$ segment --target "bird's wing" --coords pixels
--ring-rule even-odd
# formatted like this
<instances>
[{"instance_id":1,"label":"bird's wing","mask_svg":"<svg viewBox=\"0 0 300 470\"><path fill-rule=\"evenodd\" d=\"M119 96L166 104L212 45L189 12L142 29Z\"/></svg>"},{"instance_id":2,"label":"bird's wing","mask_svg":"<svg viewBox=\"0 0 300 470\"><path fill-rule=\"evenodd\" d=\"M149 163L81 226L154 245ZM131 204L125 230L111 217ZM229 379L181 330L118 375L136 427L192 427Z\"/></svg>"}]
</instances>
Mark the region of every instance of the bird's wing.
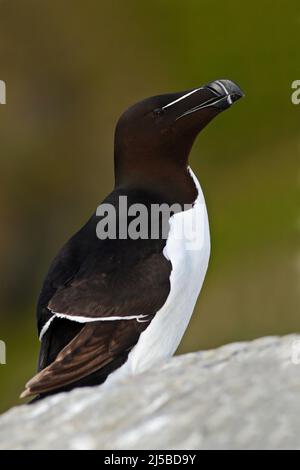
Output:
<instances>
[{"instance_id":1,"label":"bird's wing","mask_svg":"<svg viewBox=\"0 0 300 470\"><path fill-rule=\"evenodd\" d=\"M62 275L63 282L57 282L59 268L54 266L46 281L46 286L53 285L54 277L56 284L46 304L40 306L43 311L47 310L50 316L47 322L49 326L42 339L42 370L26 384L25 396L42 393L61 388L91 374L110 363L117 362L120 357L126 355L137 342L140 334L149 324L155 314L164 304L169 294L170 284L171 262L164 257L162 250L164 245L161 241L143 240L107 240L99 245L100 251L90 251L86 258L74 270L73 277ZM43 303L48 295L42 295ZM51 289L47 287L45 291L49 294ZM57 263L61 263L58 257Z\"/></svg>"},{"instance_id":2,"label":"bird's wing","mask_svg":"<svg viewBox=\"0 0 300 470\"><path fill-rule=\"evenodd\" d=\"M32 395L41 394L58 389L58 390L83 378L101 369L119 359L119 366L124 362L122 357L126 357L131 348L135 345L141 333L145 327L145 323L139 323L135 321L129 321L124 320L116 322L117 321L98 323L86 323L74 339L64 347L55 360L49 366L42 370L36 375L26 384L26 388L21 397L23 398ZM107 371L104 378L108 375L109 371Z\"/></svg>"},{"instance_id":3,"label":"bird's wing","mask_svg":"<svg viewBox=\"0 0 300 470\"><path fill-rule=\"evenodd\" d=\"M161 253L150 253L145 257L141 256L130 263L124 262L119 263L117 258L111 261L112 266L108 269L102 269L103 262L100 261L99 266L95 266L92 272L83 276L78 275L67 285L57 290L50 300L47 306L50 312L59 317L77 320L84 323L89 321L115 319L134 319L152 314L164 303L166 291L169 287L169 279L171 264Z\"/></svg>"}]
</instances>

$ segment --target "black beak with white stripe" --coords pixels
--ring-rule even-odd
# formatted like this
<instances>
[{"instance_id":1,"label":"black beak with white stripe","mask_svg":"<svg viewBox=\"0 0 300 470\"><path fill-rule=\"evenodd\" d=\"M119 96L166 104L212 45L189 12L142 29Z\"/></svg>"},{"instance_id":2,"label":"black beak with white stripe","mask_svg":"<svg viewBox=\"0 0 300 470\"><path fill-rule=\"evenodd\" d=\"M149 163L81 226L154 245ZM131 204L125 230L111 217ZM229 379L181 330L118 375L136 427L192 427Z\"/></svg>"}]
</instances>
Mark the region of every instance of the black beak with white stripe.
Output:
<instances>
[{"instance_id":1,"label":"black beak with white stripe","mask_svg":"<svg viewBox=\"0 0 300 470\"><path fill-rule=\"evenodd\" d=\"M244 94L238 85L234 82L230 80L221 79L209 83L199 88L193 89L182 94L169 103L156 110L156 113L174 111L175 119L177 120L205 109L215 110L217 112L222 111L228 108L236 101L244 96Z\"/></svg>"},{"instance_id":2,"label":"black beak with white stripe","mask_svg":"<svg viewBox=\"0 0 300 470\"><path fill-rule=\"evenodd\" d=\"M212 108L222 111L230 107L234 102L243 97L243 93L239 87L232 81L228 80L219 80L211 82L203 88L212 92L214 96L210 98L183 113L178 119L186 115L199 111L203 109Z\"/></svg>"}]
</instances>

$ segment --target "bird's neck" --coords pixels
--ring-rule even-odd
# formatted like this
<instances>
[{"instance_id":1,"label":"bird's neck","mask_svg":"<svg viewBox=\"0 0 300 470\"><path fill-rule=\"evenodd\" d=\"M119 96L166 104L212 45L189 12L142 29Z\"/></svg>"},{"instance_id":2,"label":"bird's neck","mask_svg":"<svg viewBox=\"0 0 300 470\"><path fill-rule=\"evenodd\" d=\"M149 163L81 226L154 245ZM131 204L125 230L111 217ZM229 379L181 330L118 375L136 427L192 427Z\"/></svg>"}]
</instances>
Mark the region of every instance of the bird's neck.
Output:
<instances>
[{"instance_id":1,"label":"bird's neck","mask_svg":"<svg viewBox=\"0 0 300 470\"><path fill-rule=\"evenodd\" d=\"M136 188L151 192L155 192L162 202L166 202L170 204L176 203L185 204L191 204L196 200L198 193L193 179L191 175L187 164L181 165L161 164L157 165L151 160L145 160L140 164L132 165L123 161L119 164L115 164L115 188L128 190Z\"/></svg>"}]
</instances>

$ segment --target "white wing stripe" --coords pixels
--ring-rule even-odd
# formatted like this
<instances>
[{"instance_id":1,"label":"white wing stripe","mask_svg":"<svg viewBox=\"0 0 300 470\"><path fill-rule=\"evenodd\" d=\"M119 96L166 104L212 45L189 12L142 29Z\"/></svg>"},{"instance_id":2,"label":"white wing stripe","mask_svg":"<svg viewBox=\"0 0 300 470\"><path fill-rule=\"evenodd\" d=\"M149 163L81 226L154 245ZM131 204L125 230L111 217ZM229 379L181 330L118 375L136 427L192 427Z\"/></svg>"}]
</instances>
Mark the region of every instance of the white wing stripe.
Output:
<instances>
[{"instance_id":1,"label":"white wing stripe","mask_svg":"<svg viewBox=\"0 0 300 470\"><path fill-rule=\"evenodd\" d=\"M41 341L44 335L50 326L50 325L55 317L55 315L53 315L44 325L42 328L39 336L39 340Z\"/></svg>"},{"instance_id":2,"label":"white wing stripe","mask_svg":"<svg viewBox=\"0 0 300 470\"><path fill-rule=\"evenodd\" d=\"M70 315L60 313L49 309L53 314L53 315L42 328L39 338L41 342L44 335L48 329L51 323L55 317L62 318L81 323L84 323L100 321L107 321L130 320L137 320L138 322L149 321L147 320L141 320L149 316L144 314L139 315L121 316L99 317L94 317L96 318L89 317Z\"/></svg>"}]
</instances>

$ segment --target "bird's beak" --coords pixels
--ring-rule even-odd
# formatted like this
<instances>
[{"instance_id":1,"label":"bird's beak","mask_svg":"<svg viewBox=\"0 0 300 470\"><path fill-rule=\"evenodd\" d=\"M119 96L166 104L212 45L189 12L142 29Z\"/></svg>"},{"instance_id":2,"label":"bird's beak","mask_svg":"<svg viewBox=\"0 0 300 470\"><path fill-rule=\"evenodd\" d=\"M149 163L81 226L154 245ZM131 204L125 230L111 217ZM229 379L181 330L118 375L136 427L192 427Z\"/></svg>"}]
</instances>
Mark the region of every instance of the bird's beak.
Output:
<instances>
[{"instance_id":1,"label":"bird's beak","mask_svg":"<svg viewBox=\"0 0 300 470\"><path fill-rule=\"evenodd\" d=\"M229 107L236 101L244 96L244 94L238 85L234 82L230 80L216 80L204 86L204 87L212 92L215 96L211 98L211 101L207 103L202 103L199 107L199 109L203 109L205 107L214 107L221 110L227 109Z\"/></svg>"},{"instance_id":2,"label":"bird's beak","mask_svg":"<svg viewBox=\"0 0 300 470\"><path fill-rule=\"evenodd\" d=\"M177 120L205 109L208 110L209 108L215 111L215 114L228 108L236 101L244 96L244 94L238 85L234 82L230 80L221 79L209 83L199 88L194 89L184 93L176 99L163 107L162 109L165 110L172 107L177 112L176 120Z\"/></svg>"}]
</instances>

